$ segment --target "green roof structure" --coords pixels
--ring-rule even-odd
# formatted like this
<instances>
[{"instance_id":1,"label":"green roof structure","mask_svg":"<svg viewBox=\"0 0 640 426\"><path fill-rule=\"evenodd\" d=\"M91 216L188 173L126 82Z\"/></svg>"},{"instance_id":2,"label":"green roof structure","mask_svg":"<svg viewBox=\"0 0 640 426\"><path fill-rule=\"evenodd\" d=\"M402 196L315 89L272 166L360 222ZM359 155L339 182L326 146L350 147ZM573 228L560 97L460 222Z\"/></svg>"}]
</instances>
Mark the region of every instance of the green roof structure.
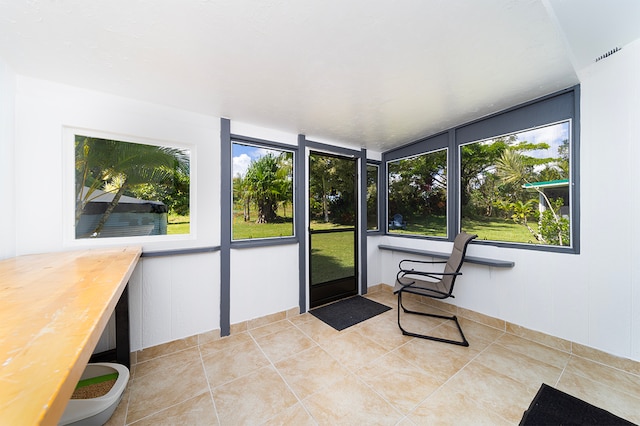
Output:
<instances>
[{"instance_id":1,"label":"green roof structure","mask_svg":"<svg viewBox=\"0 0 640 426\"><path fill-rule=\"evenodd\" d=\"M562 179L558 180L544 181L539 182L529 183L522 185L523 188L554 188L568 186L569 184L569 179Z\"/></svg>"}]
</instances>

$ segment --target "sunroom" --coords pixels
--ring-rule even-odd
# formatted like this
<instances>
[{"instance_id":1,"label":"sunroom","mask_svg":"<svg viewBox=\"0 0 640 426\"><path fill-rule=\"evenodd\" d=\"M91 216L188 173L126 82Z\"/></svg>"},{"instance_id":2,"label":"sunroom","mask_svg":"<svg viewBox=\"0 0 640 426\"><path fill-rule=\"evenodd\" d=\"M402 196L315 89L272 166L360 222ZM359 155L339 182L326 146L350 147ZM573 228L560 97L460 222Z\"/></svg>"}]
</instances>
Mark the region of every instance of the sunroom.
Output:
<instances>
[{"instance_id":1,"label":"sunroom","mask_svg":"<svg viewBox=\"0 0 640 426\"><path fill-rule=\"evenodd\" d=\"M485 2L420 2L402 5L376 1L334 5L323 2L116 2L110 5L42 1L1 5L0 52L0 182L6 207L0 210L0 260L43 253L141 247L142 254L128 282L132 382L114 424L189 419L198 411L210 424L334 422L426 423L436 411L445 424L482 418L491 423L517 423L543 381L637 423L640 398L640 300L637 227L634 222L639 172L640 9L634 1L493 1ZM457 313L470 337L469 352L404 339L393 318L397 301L391 293L400 259L437 259L447 254L460 230L479 235L470 247L453 299L432 308ZM168 211L167 229L158 235L88 232L76 236L78 188L100 181L127 200L161 200ZM344 332L328 331L308 313L313 308L358 295L392 307L391 311ZM77 142L83 138L124 147L152 147L134 163L115 171L99 164L79 174L84 152ZM125 170L142 170L152 149L175 155L152 184L126 176ZM113 350L117 332L112 318L93 351ZM153 382L170 361L187 382ZM390 371L420 378L401 391L391 387ZM540 376L525 378L500 370L501 365L520 371L540 369ZM454 367L436 371L426 364L435 357ZM501 384L512 393L488 392ZM527 356L532 364L509 364ZM0 413L10 399L1 396ZM408 371L395 370L403 360Z\"/></svg>"}]
</instances>

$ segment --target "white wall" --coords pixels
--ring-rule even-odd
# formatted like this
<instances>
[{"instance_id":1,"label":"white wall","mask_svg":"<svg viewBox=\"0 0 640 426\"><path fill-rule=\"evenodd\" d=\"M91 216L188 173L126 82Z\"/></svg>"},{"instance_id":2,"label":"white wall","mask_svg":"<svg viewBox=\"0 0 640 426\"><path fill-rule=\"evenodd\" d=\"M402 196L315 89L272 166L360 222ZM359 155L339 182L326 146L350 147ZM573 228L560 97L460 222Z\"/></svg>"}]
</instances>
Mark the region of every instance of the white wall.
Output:
<instances>
[{"instance_id":1,"label":"white wall","mask_svg":"<svg viewBox=\"0 0 640 426\"><path fill-rule=\"evenodd\" d=\"M624 357L640 361L640 241L639 225L636 217L640 203L640 168L638 164L640 157L640 39L605 60L594 64L580 74L581 84L580 196L581 210L581 255L573 255L488 247L471 246L468 254L515 261L514 269L492 268L465 263L462 277L457 283L455 304L535 330L540 331ZM446 251L451 244L419 241L385 236L380 243ZM386 265L382 275L385 283L393 284L398 262L405 255L381 251L381 263Z\"/></svg>"},{"instance_id":2,"label":"white wall","mask_svg":"<svg viewBox=\"0 0 640 426\"><path fill-rule=\"evenodd\" d=\"M62 203L73 189L65 179L63 155L73 142L63 137L64 126L102 131L129 137L188 144L195 154L192 158L192 168L197 186L197 196L192 205L192 220L197 220L194 236L159 242L146 240L143 244L144 251L188 247L219 246L219 154L220 132L219 119L170 108L18 76L16 87L16 140L15 149L16 213L16 254L64 250L85 247L90 243L94 247L117 244L122 245L122 241L85 241L79 243L65 239L63 226L72 206ZM219 252L171 257L146 258L141 261L130 282L130 308L132 335L132 351L219 328Z\"/></svg>"},{"instance_id":3,"label":"white wall","mask_svg":"<svg viewBox=\"0 0 640 426\"><path fill-rule=\"evenodd\" d=\"M12 71L0 57L0 193L2 194L0 206L0 259L11 257L16 254L15 216L15 192L14 159L14 140L15 136L14 125L15 114L14 109L16 77Z\"/></svg>"},{"instance_id":4,"label":"white wall","mask_svg":"<svg viewBox=\"0 0 640 426\"><path fill-rule=\"evenodd\" d=\"M640 228L637 222L640 174L638 163L640 157L640 38L610 57L592 65L579 73L582 84L583 101L582 106L582 187L584 210L583 252L590 257L585 265L589 292L588 305L589 338L591 342L605 349L614 348L617 353L627 354L640 361L640 276L639 271Z\"/></svg>"},{"instance_id":5,"label":"white wall","mask_svg":"<svg viewBox=\"0 0 640 426\"><path fill-rule=\"evenodd\" d=\"M581 72L581 165L582 249L580 256L490 247L471 247L468 254L515 261L516 267L508 270L465 264L455 301L460 306L618 355L640 361L640 298L637 220L640 173L636 164L639 152L640 82L640 44L637 40L612 56ZM197 238L173 245L219 245L219 139L219 119L26 78L16 78L15 137L16 254L60 250L64 248L61 226L63 219L62 127L67 125L147 138L194 143L198 152ZM144 259L131 280L132 350L219 328L219 260L218 253ZM298 306L297 245L233 250L231 264L231 323L243 321ZM392 285L400 255L372 250L377 243L446 250L449 244L386 237L370 237L368 254L370 286L380 281ZM232 132L255 137L295 144L295 135L232 125ZM0 77L0 88L13 88L13 76L5 70ZM11 130L0 133L0 147L11 150ZM3 121L12 115L11 103L3 103L0 111ZM167 248L161 244L145 243L145 249ZM3 176L1 189L7 188L11 179Z\"/></svg>"},{"instance_id":6,"label":"white wall","mask_svg":"<svg viewBox=\"0 0 640 426\"><path fill-rule=\"evenodd\" d=\"M288 310L299 306L298 251L298 244L254 248L236 249L231 250L230 323L233 324Z\"/></svg>"}]
</instances>

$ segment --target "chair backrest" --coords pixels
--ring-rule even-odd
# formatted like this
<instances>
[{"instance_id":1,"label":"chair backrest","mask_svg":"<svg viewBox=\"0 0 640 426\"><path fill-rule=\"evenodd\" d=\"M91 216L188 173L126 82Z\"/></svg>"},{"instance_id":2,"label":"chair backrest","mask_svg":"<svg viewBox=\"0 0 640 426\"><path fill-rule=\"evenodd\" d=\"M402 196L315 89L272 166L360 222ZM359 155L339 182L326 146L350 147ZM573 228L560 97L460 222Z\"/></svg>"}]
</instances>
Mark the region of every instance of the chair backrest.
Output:
<instances>
[{"instance_id":1,"label":"chair backrest","mask_svg":"<svg viewBox=\"0 0 640 426\"><path fill-rule=\"evenodd\" d=\"M478 235L468 234L463 231L456 236L454 242L452 252L446 263L444 271L446 273L458 273L462 266L468 245ZM453 290L453 288L457 275L444 275L441 281L445 286L450 295Z\"/></svg>"},{"instance_id":2,"label":"chair backrest","mask_svg":"<svg viewBox=\"0 0 640 426\"><path fill-rule=\"evenodd\" d=\"M400 224L403 222L403 216L400 214L395 214L393 217L393 222Z\"/></svg>"}]
</instances>

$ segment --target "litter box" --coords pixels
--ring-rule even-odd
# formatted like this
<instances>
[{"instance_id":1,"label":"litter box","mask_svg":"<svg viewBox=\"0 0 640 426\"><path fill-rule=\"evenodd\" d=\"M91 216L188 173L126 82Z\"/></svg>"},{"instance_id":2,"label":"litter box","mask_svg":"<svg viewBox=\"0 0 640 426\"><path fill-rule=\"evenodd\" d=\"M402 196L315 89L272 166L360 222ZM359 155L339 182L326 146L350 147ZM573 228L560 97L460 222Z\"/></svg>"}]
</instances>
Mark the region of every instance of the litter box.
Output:
<instances>
[{"instance_id":1,"label":"litter box","mask_svg":"<svg viewBox=\"0 0 640 426\"><path fill-rule=\"evenodd\" d=\"M93 363L87 365L79 381L78 387L86 386L115 379L115 382L109 391L104 395L85 399L70 399L63 415L58 426L67 425L90 426L102 426L107 422L117 407L121 399L127 384L129 377L129 371L125 366L114 363Z\"/></svg>"}]
</instances>

